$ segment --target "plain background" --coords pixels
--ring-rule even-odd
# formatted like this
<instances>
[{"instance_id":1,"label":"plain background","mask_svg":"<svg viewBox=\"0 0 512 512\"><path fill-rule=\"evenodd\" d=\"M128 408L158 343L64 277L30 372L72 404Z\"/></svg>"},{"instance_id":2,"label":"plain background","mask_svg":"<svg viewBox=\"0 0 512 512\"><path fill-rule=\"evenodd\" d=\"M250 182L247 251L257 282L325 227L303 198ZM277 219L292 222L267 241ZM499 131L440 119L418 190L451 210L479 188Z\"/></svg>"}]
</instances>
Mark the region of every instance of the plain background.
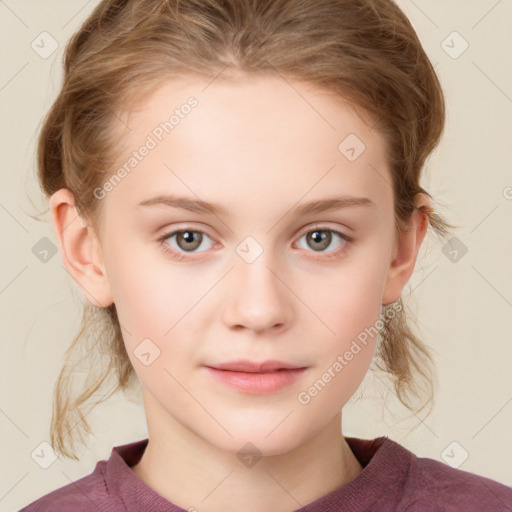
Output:
<instances>
[{"instance_id":1,"label":"plain background","mask_svg":"<svg viewBox=\"0 0 512 512\"><path fill-rule=\"evenodd\" d=\"M397 404L392 392L388 391L388 409L383 409L380 380L368 375L363 399L351 401L344 409L344 434L365 437L388 435L416 453L512 485L512 346L510 332L512 313L512 137L512 69L510 65L512 2L508 0L399 0L399 4L411 20L440 77L447 100L447 124L443 142L428 163L422 185L434 196L436 208L460 228L455 231L456 239L446 248L432 235L427 239L408 287L413 294L411 306L416 313L423 338L434 351L439 374L438 397L432 413L423 423ZM81 298L75 284L64 269L59 254L49 253L45 262L37 256L43 236L56 243L50 221L38 222L29 217L47 208L35 178L35 144L41 119L56 95L60 84L62 51L67 40L96 5L95 1L0 0L0 41L3 61L0 67L1 164L0 217L2 231L0 287L1 314L0 427L1 438L0 511L12 511L91 472L98 460L110 457L111 447L147 437L143 408L120 395L93 409L87 417L95 433L80 453L81 461L57 460L45 470L35 460L49 438L53 386L61 366L63 354L78 326ZM56 51L45 59L40 53L52 49L44 31L59 43ZM43 51L41 37L47 38Z\"/></svg>"}]
</instances>

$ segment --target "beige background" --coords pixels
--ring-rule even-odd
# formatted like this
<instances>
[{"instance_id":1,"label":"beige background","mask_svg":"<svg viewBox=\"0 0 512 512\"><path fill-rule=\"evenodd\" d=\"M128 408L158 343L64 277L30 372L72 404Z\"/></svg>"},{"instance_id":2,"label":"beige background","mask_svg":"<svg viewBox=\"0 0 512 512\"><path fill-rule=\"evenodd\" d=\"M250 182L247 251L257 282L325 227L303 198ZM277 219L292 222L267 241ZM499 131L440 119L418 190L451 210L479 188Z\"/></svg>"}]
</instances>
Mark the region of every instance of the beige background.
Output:
<instances>
[{"instance_id":1,"label":"beige background","mask_svg":"<svg viewBox=\"0 0 512 512\"><path fill-rule=\"evenodd\" d=\"M344 433L361 437L390 436L421 456L448 461L461 468L512 485L512 345L510 331L512 315L512 137L512 69L510 65L512 4L509 0L400 0L399 4L412 21L439 74L446 93L448 109L447 127L442 144L429 162L423 185L434 195L438 209L460 227L455 234L468 252L453 263L433 236L428 240L410 284L423 336L435 352L439 373L439 393L433 413L425 422L407 418L408 411L398 406L389 392L390 411L383 411L378 386L373 387L370 373L366 398L348 404L344 413ZM1 152L0 222L2 231L0 287L1 314L0 427L1 438L0 511L12 511L48 492L90 473L98 460L109 457L112 446L147 437L142 407L120 396L92 410L88 417L94 432L78 463L58 460L43 470L30 455L49 439L52 390L64 352L78 324L81 296L63 267L58 253L41 262L32 249L44 236L56 243L50 223L35 222L28 216L46 207L36 184L34 150L39 123L59 89L63 45L98 2L94 1L0 0L0 40L3 64L0 68ZM58 43L58 49L45 59L30 46L46 30ZM459 56L466 40L470 47ZM49 38L44 49L51 49Z\"/></svg>"}]
</instances>

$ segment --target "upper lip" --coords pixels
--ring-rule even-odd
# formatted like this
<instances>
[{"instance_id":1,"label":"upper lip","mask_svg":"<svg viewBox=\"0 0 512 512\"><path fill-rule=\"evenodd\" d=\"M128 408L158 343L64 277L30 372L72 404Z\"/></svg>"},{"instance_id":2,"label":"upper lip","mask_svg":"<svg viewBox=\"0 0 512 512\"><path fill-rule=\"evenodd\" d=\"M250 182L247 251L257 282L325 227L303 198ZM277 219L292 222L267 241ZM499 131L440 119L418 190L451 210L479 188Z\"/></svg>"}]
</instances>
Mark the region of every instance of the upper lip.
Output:
<instances>
[{"instance_id":1,"label":"upper lip","mask_svg":"<svg viewBox=\"0 0 512 512\"><path fill-rule=\"evenodd\" d=\"M220 370L244 372L257 373L265 373L285 369L298 369L303 367L276 360L271 360L259 362L247 360L237 360L229 362L212 365L205 365L209 367Z\"/></svg>"}]
</instances>

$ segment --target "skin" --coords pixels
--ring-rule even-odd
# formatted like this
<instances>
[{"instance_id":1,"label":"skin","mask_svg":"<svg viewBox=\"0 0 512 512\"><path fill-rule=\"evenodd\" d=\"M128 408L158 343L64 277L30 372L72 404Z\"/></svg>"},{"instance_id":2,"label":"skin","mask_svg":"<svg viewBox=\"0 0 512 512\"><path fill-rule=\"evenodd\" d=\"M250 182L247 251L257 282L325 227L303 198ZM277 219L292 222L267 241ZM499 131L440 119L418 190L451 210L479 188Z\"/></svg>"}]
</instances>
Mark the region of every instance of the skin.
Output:
<instances>
[{"instance_id":1,"label":"skin","mask_svg":"<svg viewBox=\"0 0 512 512\"><path fill-rule=\"evenodd\" d=\"M269 76L231 81L218 79L208 85L197 77L167 82L136 108L125 111L123 119L131 129L124 134L119 166L171 112L193 95L199 103L103 200L99 232L77 216L72 194L65 188L54 193L50 202L55 231L65 266L92 304L105 307L115 302L127 351L141 383L150 442L140 462L132 468L136 475L167 499L185 509L216 511L293 511L355 478L363 470L345 441L341 428L341 410L363 380L375 352L376 336L307 404L299 403L297 394L309 388L349 347L358 334L377 323L382 306L397 300L411 275L428 221L417 209L411 218L411 230L396 238L391 183L383 136L360 118L348 102L310 85ZM281 390L260 396L237 391L214 380L203 366L240 359L278 359L307 368L298 381ZM213 215L164 206L137 206L140 202L160 194L172 194L220 204L226 208L226 214ZM367 196L374 205L356 206L298 216L291 211L306 202L336 195ZM165 253L158 238L179 229L201 229L208 234L191 249L175 235L165 240L166 245L185 256L180 261ZM367 148L355 161L349 161L337 148L349 134L356 134ZM254 238L264 252L254 261L248 263L235 251L248 235ZM351 244L333 234L325 246L306 235L319 225L353 237ZM133 352L148 337L161 354L146 367ZM263 457L249 468L236 455L248 441L255 445ZM422 193L416 197L416 207L430 202Z\"/></svg>"}]
</instances>

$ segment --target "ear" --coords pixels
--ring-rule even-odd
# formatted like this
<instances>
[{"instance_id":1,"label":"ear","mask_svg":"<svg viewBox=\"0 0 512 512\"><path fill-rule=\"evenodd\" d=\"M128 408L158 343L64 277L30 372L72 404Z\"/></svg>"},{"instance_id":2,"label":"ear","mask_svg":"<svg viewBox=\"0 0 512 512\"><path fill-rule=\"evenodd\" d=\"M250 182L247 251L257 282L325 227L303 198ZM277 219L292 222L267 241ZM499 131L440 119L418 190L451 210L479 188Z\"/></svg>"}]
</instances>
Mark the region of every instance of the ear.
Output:
<instances>
[{"instance_id":1,"label":"ear","mask_svg":"<svg viewBox=\"0 0 512 512\"><path fill-rule=\"evenodd\" d=\"M62 188L55 192L50 199L50 206L54 230L58 243L61 256L66 269L76 282L88 300L95 306L104 308L113 303L110 287L102 257L100 243L93 228L86 223L79 215L75 207L74 197L70 189Z\"/></svg>"},{"instance_id":2,"label":"ear","mask_svg":"<svg viewBox=\"0 0 512 512\"><path fill-rule=\"evenodd\" d=\"M405 286L413 272L415 266L417 255L427 231L429 221L427 215L418 209L424 205L428 211L432 206L430 197L423 193L418 193L414 203L416 208L413 213L411 218L409 231L400 233L399 241L397 240L393 259L390 265L384 289L382 300L383 305L389 304L398 300Z\"/></svg>"}]
</instances>

